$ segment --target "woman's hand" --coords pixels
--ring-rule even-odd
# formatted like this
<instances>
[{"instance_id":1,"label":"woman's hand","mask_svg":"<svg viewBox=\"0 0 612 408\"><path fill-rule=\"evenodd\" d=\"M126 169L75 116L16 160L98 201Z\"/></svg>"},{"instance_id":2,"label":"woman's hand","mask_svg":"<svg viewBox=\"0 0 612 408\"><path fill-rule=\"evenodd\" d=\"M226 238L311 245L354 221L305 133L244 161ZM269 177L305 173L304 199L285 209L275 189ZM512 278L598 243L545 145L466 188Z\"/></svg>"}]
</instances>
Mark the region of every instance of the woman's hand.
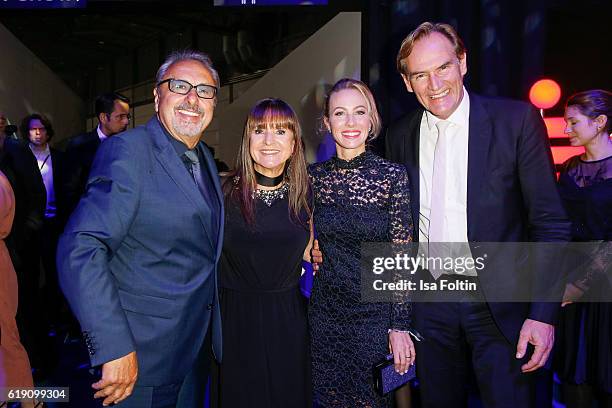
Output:
<instances>
[{"instance_id":1,"label":"woman's hand","mask_svg":"<svg viewBox=\"0 0 612 408\"><path fill-rule=\"evenodd\" d=\"M389 334L389 344L390 352L393 353L394 359L395 371L403 375L407 373L409 366L414 364L416 355L415 348L409 333L391 330Z\"/></svg>"},{"instance_id":2,"label":"woman's hand","mask_svg":"<svg viewBox=\"0 0 612 408\"><path fill-rule=\"evenodd\" d=\"M323 257L322 253L319 248L318 240L315 239L313 242L313 245L311 249L311 262L313 266L313 271L315 275L318 270L319 270L319 266L323 261Z\"/></svg>"}]
</instances>

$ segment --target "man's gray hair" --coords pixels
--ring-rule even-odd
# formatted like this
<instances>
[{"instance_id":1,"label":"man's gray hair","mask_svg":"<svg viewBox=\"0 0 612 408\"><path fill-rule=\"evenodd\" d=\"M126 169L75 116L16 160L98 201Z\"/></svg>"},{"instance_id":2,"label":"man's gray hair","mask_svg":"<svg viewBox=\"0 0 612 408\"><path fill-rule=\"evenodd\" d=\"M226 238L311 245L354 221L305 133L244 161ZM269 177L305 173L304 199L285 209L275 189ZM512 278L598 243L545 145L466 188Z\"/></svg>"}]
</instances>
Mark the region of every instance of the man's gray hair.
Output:
<instances>
[{"instance_id":1,"label":"man's gray hair","mask_svg":"<svg viewBox=\"0 0 612 408\"><path fill-rule=\"evenodd\" d=\"M193 50L177 50L168 55L164 62L159 68L156 75L156 84L162 81L169 67L175 63L187 60L192 60L200 62L204 67L208 69L212 76L216 87L219 88L220 84L219 76L217 72L214 68L211 60L208 55L202 52Z\"/></svg>"}]
</instances>

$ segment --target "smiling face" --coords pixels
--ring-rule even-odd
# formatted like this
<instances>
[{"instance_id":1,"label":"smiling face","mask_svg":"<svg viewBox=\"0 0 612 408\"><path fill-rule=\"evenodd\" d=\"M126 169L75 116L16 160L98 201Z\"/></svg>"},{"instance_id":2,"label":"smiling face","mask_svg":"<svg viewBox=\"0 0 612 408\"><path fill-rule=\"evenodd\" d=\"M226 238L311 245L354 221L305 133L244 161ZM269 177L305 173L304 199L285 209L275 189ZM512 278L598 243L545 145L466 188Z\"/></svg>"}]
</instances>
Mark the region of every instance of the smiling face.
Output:
<instances>
[{"instance_id":1,"label":"smiling face","mask_svg":"<svg viewBox=\"0 0 612 408\"><path fill-rule=\"evenodd\" d=\"M280 127L270 124L262 124L252 130L250 134L249 150L253 163L254 169L258 172L269 177L276 177L282 174L286 163L293 153L295 142L295 136L293 131L285 127Z\"/></svg>"},{"instance_id":2,"label":"smiling face","mask_svg":"<svg viewBox=\"0 0 612 408\"><path fill-rule=\"evenodd\" d=\"M347 88L331 94L329 98L329 104L328 115L324 120L336 143L337 156L345 160L349 160L365 151L366 141L371 128L371 115L366 98L356 88Z\"/></svg>"},{"instance_id":3,"label":"smiling face","mask_svg":"<svg viewBox=\"0 0 612 408\"><path fill-rule=\"evenodd\" d=\"M564 132L568 135L571 146L585 146L596 140L599 133L597 121L593 120L581 113L581 112L577 106L568 106L565 112L565 117L566 127Z\"/></svg>"},{"instance_id":4,"label":"smiling face","mask_svg":"<svg viewBox=\"0 0 612 408\"><path fill-rule=\"evenodd\" d=\"M48 134L46 128L42 122L38 119L31 119L29 123L29 139L32 144L36 146L43 147L46 145L49 139Z\"/></svg>"},{"instance_id":5,"label":"smiling face","mask_svg":"<svg viewBox=\"0 0 612 408\"><path fill-rule=\"evenodd\" d=\"M166 82L154 89L155 107L159 120L173 137L191 148L196 145L204 131L212 121L215 103L215 99L202 99L197 96L195 88L191 89L188 94L184 95L171 92ZM171 78L184 80L195 86L202 84L216 86L213 76L203 64L194 60L184 60L174 63L169 67L162 80Z\"/></svg>"},{"instance_id":6,"label":"smiling face","mask_svg":"<svg viewBox=\"0 0 612 408\"><path fill-rule=\"evenodd\" d=\"M403 74L402 77L409 92L414 92L416 97L423 107L437 117L445 120L458 108L463 96L463 77L467 72L466 54L463 54L460 59L456 54L453 45L444 35L435 32L416 41L411 53L404 60L407 74Z\"/></svg>"}]
</instances>

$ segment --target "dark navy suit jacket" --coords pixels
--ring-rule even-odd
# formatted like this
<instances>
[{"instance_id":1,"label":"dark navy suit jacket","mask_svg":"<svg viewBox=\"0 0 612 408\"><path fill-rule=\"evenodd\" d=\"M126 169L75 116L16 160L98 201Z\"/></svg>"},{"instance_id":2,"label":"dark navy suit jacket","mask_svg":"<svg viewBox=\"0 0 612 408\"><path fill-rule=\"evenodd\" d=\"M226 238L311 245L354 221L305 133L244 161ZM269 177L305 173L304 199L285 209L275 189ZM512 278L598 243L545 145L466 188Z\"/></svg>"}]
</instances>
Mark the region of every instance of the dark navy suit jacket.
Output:
<instances>
[{"instance_id":1,"label":"dark navy suit jacket","mask_svg":"<svg viewBox=\"0 0 612 408\"><path fill-rule=\"evenodd\" d=\"M478 251L477 242L544 242L569 241L570 225L563 208L557 190L553 162L546 131L542 118L533 107L524 102L483 97L470 93L467 199L467 223L468 239L473 253ZM490 301L489 306L498 326L507 339L516 344L521 326L526 318L555 324L563 289L561 269L551 268L550 251L545 251L537 260L536 273L526 277L513 268L486 269L478 276L486 298L495 299L497 295L524 297L525 293L532 294L534 299L559 300L555 302L507 303ZM423 108L390 126L386 141L386 155L389 160L406 165L410 179L412 214L414 220L419 220L419 135ZM418 241L418 222L414 221L413 238Z\"/></svg>"},{"instance_id":2,"label":"dark navy suit jacket","mask_svg":"<svg viewBox=\"0 0 612 408\"><path fill-rule=\"evenodd\" d=\"M70 170L64 184L66 208L66 212L70 215L77 205L86 188L87 182L96 153L101 143L96 127L89 132L83 133L73 137L68 142L65 151L66 160L70 165Z\"/></svg>"},{"instance_id":3,"label":"dark navy suit jacket","mask_svg":"<svg viewBox=\"0 0 612 408\"><path fill-rule=\"evenodd\" d=\"M57 259L61 286L82 327L88 347L92 366L97 366L136 350L139 364L138 386L155 386L180 382L193 366L208 329L212 329L212 347L217 359L221 360L221 327L217 293L217 262L220 256L223 230L223 201L214 161L208 150L201 146L205 156L205 164L213 181L209 194L217 202L212 205L205 201L158 120L155 116L147 124L114 136L101 144L96 155L85 193L71 217L60 240Z\"/></svg>"}]
</instances>

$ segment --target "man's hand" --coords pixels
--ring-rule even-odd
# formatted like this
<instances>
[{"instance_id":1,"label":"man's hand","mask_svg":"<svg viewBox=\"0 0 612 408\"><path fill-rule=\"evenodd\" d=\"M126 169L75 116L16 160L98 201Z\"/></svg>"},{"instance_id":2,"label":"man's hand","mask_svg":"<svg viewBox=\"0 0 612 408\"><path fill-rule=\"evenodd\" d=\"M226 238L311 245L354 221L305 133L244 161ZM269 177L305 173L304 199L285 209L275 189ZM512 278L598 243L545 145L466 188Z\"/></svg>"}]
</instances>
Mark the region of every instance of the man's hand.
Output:
<instances>
[{"instance_id":1,"label":"man's hand","mask_svg":"<svg viewBox=\"0 0 612 408\"><path fill-rule=\"evenodd\" d=\"M563 307L574 302L578 300L583 296L584 292L579 288L575 285L571 283L566 284L566 285L561 306Z\"/></svg>"},{"instance_id":2,"label":"man's hand","mask_svg":"<svg viewBox=\"0 0 612 408\"><path fill-rule=\"evenodd\" d=\"M319 248L318 240L314 239L313 244L311 251L311 262L313 266L313 271L316 273L319 269L319 264L323 262L323 257L322 253Z\"/></svg>"},{"instance_id":3,"label":"man's hand","mask_svg":"<svg viewBox=\"0 0 612 408\"><path fill-rule=\"evenodd\" d=\"M528 342L536 347L529 361L521 367L522 372L531 372L536 370L543 366L548 359L554 343L554 326L549 324L530 319L526 319L521 329L517 347L516 358L523 358L526 352Z\"/></svg>"},{"instance_id":4,"label":"man's hand","mask_svg":"<svg viewBox=\"0 0 612 408\"><path fill-rule=\"evenodd\" d=\"M132 352L127 355L103 364L102 369L102 378L91 386L98 391L94 394L94 398L100 398L104 397L103 406L119 403L131 395L137 378L138 369L138 365L136 356L136 352Z\"/></svg>"},{"instance_id":5,"label":"man's hand","mask_svg":"<svg viewBox=\"0 0 612 408\"><path fill-rule=\"evenodd\" d=\"M392 354L393 352L394 360L395 370L402 375L406 373L410 365L414 364L416 355L414 345L409 333L391 330L389 334L389 347Z\"/></svg>"}]
</instances>

